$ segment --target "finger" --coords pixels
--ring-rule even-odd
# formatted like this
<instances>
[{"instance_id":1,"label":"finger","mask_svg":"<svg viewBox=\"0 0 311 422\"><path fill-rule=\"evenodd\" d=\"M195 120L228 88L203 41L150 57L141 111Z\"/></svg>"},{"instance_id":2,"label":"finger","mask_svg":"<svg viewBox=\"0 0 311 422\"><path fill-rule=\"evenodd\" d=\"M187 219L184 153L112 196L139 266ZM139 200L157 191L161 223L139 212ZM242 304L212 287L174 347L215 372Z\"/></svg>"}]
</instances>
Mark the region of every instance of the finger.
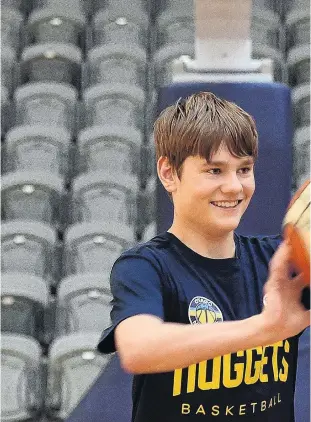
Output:
<instances>
[{"instance_id":1,"label":"finger","mask_svg":"<svg viewBox=\"0 0 311 422\"><path fill-rule=\"evenodd\" d=\"M270 274L274 274L276 277L288 277L290 272L290 264L291 246L285 241L280 244L278 248L274 254L269 264L269 265Z\"/></svg>"},{"instance_id":2,"label":"finger","mask_svg":"<svg viewBox=\"0 0 311 422\"><path fill-rule=\"evenodd\" d=\"M304 288L306 286L305 283L304 273L299 273L299 274L293 277L290 281L290 283L298 288Z\"/></svg>"}]
</instances>

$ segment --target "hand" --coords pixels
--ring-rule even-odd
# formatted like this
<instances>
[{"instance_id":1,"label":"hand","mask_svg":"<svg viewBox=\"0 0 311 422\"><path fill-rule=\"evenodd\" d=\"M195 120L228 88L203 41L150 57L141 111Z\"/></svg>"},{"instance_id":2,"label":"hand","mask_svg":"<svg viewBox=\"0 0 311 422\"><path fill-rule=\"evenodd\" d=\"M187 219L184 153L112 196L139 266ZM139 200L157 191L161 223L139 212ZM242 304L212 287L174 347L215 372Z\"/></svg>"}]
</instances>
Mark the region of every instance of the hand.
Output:
<instances>
[{"instance_id":1,"label":"hand","mask_svg":"<svg viewBox=\"0 0 311 422\"><path fill-rule=\"evenodd\" d=\"M310 325L310 311L305 309L304 305L301 302L301 297L302 291L305 286L301 274L294 277L291 276L290 253L290 246L285 240L279 247L272 258L269 265L269 276L264 288L264 307L262 313L267 328L271 333L273 343L295 335L299 333Z\"/></svg>"}]
</instances>

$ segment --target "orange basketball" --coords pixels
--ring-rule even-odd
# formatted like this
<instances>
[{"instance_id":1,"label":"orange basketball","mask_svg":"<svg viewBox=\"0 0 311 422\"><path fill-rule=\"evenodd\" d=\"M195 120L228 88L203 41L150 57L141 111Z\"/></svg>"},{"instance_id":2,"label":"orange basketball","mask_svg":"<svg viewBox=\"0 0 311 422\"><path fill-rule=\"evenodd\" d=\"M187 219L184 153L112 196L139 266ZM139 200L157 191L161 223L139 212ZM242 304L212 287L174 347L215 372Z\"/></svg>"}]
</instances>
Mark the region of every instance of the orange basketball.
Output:
<instances>
[{"instance_id":1,"label":"orange basketball","mask_svg":"<svg viewBox=\"0 0 311 422\"><path fill-rule=\"evenodd\" d=\"M301 186L292 199L287 210L283 223L283 231L284 237L289 243L291 247L291 260L294 267L297 271L297 273L303 273L303 278L306 285L310 285L310 179Z\"/></svg>"}]
</instances>

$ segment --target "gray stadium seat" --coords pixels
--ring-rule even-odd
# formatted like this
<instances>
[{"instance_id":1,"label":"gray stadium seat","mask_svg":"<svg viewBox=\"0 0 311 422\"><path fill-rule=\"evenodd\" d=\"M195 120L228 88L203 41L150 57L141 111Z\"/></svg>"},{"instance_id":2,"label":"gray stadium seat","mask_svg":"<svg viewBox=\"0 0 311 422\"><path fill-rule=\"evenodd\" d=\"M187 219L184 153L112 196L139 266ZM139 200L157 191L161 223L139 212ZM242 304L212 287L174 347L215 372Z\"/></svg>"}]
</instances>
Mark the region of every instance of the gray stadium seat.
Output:
<instances>
[{"instance_id":1,"label":"gray stadium seat","mask_svg":"<svg viewBox=\"0 0 311 422\"><path fill-rule=\"evenodd\" d=\"M23 7L23 0L1 0L1 5L2 11L5 7L9 8L10 7L16 9L16 10L24 8Z\"/></svg>"},{"instance_id":2,"label":"gray stadium seat","mask_svg":"<svg viewBox=\"0 0 311 422\"><path fill-rule=\"evenodd\" d=\"M158 16L163 10L168 9L177 9L184 10L186 14L191 15L193 15L195 6L194 4L194 0L158 0L155 5L155 11Z\"/></svg>"},{"instance_id":3,"label":"gray stadium seat","mask_svg":"<svg viewBox=\"0 0 311 422\"><path fill-rule=\"evenodd\" d=\"M9 272L17 272L35 275L42 278L49 284L54 284L56 278L58 278L58 267L59 261L57 255L57 243L56 232L49 226L45 224L37 222L21 221L2 222L1 233L1 243L2 247L1 262L2 274Z\"/></svg>"},{"instance_id":4,"label":"gray stadium seat","mask_svg":"<svg viewBox=\"0 0 311 422\"><path fill-rule=\"evenodd\" d=\"M128 12L129 9L134 10L134 13L137 9L139 11L144 10L148 10L149 2L149 0L93 0L93 7L94 11L97 11L104 8L111 9L115 9L116 11L123 12Z\"/></svg>"},{"instance_id":5,"label":"gray stadium seat","mask_svg":"<svg viewBox=\"0 0 311 422\"><path fill-rule=\"evenodd\" d=\"M138 212L140 224L140 232L143 232L147 226L155 221L156 215L156 204L155 200L156 196L156 177L151 177L148 181L145 189L141 192L139 205L138 208Z\"/></svg>"},{"instance_id":6,"label":"gray stadium seat","mask_svg":"<svg viewBox=\"0 0 311 422\"><path fill-rule=\"evenodd\" d=\"M80 85L80 69L82 58L82 54L80 49L74 45L61 43L47 43L28 46L23 50L21 60L21 76L23 82L47 81L62 82L79 87Z\"/></svg>"},{"instance_id":7,"label":"gray stadium seat","mask_svg":"<svg viewBox=\"0 0 311 422\"><path fill-rule=\"evenodd\" d=\"M147 226L146 226L144 230L143 235L141 242L144 243L148 241L155 236L156 236L157 232L156 222L154 221Z\"/></svg>"},{"instance_id":8,"label":"gray stadium seat","mask_svg":"<svg viewBox=\"0 0 311 422\"><path fill-rule=\"evenodd\" d=\"M83 46L84 44L82 36L84 32L86 21L84 14L76 9L71 9L65 6L62 9L56 10L51 7L33 10L28 20L27 27L28 42L32 44L48 43L52 42L73 44L79 46Z\"/></svg>"},{"instance_id":9,"label":"gray stadium seat","mask_svg":"<svg viewBox=\"0 0 311 422\"><path fill-rule=\"evenodd\" d=\"M58 336L69 334L76 332L86 332L94 331L101 332L103 328L111 324L110 315L111 308L110 303L112 298L109 283L109 277L99 273L89 273L70 276L62 280L58 286L57 295L56 322L56 328L55 335Z\"/></svg>"},{"instance_id":10,"label":"gray stadium seat","mask_svg":"<svg viewBox=\"0 0 311 422\"><path fill-rule=\"evenodd\" d=\"M152 133L149 137L149 141L143 144L141 150L141 186L144 187L149 179L151 177L156 175L156 157L154 141Z\"/></svg>"},{"instance_id":11,"label":"gray stadium seat","mask_svg":"<svg viewBox=\"0 0 311 422\"><path fill-rule=\"evenodd\" d=\"M1 45L4 46L4 45L9 46L15 51L19 50L20 32L21 26L23 21L23 17L22 13L18 10L13 8L1 7Z\"/></svg>"},{"instance_id":12,"label":"gray stadium seat","mask_svg":"<svg viewBox=\"0 0 311 422\"><path fill-rule=\"evenodd\" d=\"M261 9L253 8L252 12L251 27L251 37L253 44L260 44L264 46L270 47L280 51L280 53L283 49L282 41L282 37L281 33L282 27L279 15L278 15L271 10L265 9Z\"/></svg>"},{"instance_id":13,"label":"gray stadium seat","mask_svg":"<svg viewBox=\"0 0 311 422\"><path fill-rule=\"evenodd\" d=\"M21 125L25 124L36 125L55 125L61 128L65 128L72 132L75 128L76 114L76 103L78 94L75 88L66 84L51 82L39 82L35 83L29 83L16 89L14 94L16 106L16 122Z\"/></svg>"},{"instance_id":14,"label":"gray stadium seat","mask_svg":"<svg viewBox=\"0 0 311 422\"><path fill-rule=\"evenodd\" d=\"M306 178L310 178L310 126L305 126L295 130L294 136L293 147L293 161L294 165L293 172L294 181L297 189L301 185Z\"/></svg>"},{"instance_id":15,"label":"gray stadium seat","mask_svg":"<svg viewBox=\"0 0 311 422\"><path fill-rule=\"evenodd\" d=\"M88 9L89 1L81 0L66 0L66 3L64 3L64 0L33 0L33 7L36 8L48 8L52 9L56 11L62 12L65 8L69 10L80 11L84 13L88 13L89 7Z\"/></svg>"},{"instance_id":16,"label":"gray stadium seat","mask_svg":"<svg viewBox=\"0 0 311 422\"><path fill-rule=\"evenodd\" d=\"M142 143L142 133L131 127L123 127L106 125L104 126L93 126L83 130L78 134L77 145L78 150L76 167L77 173L80 173L101 170L113 174L120 174L129 175L133 174L139 176L141 173L141 168L140 151Z\"/></svg>"},{"instance_id":17,"label":"gray stadium seat","mask_svg":"<svg viewBox=\"0 0 311 422\"><path fill-rule=\"evenodd\" d=\"M101 333L93 332L87 333L76 333L66 336L60 337L53 342L50 348L48 368L48 393L46 403L50 417L65 420L76 406L84 395L95 381L108 362L110 358L96 351L96 346L99 340Z\"/></svg>"},{"instance_id":18,"label":"gray stadium seat","mask_svg":"<svg viewBox=\"0 0 311 422\"><path fill-rule=\"evenodd\" d=\"M45 222L60 228L61 208L61 202L64 195L63 180L55 174L50 174L45 172L33 171L24 171L22 172L12 172L5 174L2 178L2 185L1 189L2 195L2 218L5 220L26 220Z\"/></svg>"},{"instance_id":19,"label":"gray stadium seat","mask_svg":"<svg viewBox=\"0 0 311 422\"><path fill-rule=\"evenodd\" d=\"M88 67L88 85L91 85L99 83L126 83L140 86L144 88L146 81L146 68L147 62L146 51L137 45L132 45L130 49L127 44L118 44L112 45L108 45L96 47L89 51L88 56L87 69Z\"/></svg>"},{"instance_id":20,"label":"gray stadium seat","mask_svg":"<svg viewBox=\"0 0 311 422\"><path fill-rule=\"evenodd\" d=\"M142 129L144 122L144 109L145 93L140 87L124 84L99 84L86 89L83 94L85 109L85 118L86 126L112 124L110 125L130 126Z\"/></svg>"},{"instance_id":21,"label":"gray stadium seat","mask_svg":"<svg viewBox=\"0 0 311 422\"><path fill-rule=\"evenodd\" d=\"M3 273L1 283L1 331L24 335L32 337L40 342L45 343L45 313L49 300L49 289L45 280L33 275L14 272L10 273Z\"/></svg>"},{"instance_id":22,"label":"gray stadium seat","mask_svg":"<svg viewBox=\"0 0 311 422\"><path fill-rule=\"evenodd\" d=\"M265 10L265 9L270 10L278 11L280 7L280 1L278 0L252 0L252 4L254 8L257 8Z\"/></svg>"},{"instance_id":23,"label":"gray stadium seat","mask_svg":"<svg viewBox=\"0 0 311 422\"><path fill-rule=\"evenodd\" d=\"M5 172L24 171L43 171L68 177L69 169L70 171L69 158L70 144L71 138L69 133L66 129L48 125L28 125L26 126L18 126L11 129L6 135L4 147L4 164L2 168Z\"/></svg>"},{"instance_id":24,"label":"gray stadium seat","mask_svg":"<svg viewBox=\"0 0 311 422\"><path fill-rule=\"evenodd\" d=\"M306 44L310 44L310 4L309 7L304 9L297 10L295 9L288 13L286 17L286 30L287 46L287 50L295 46Z\"/></svg>"},{"instance_id":25,"label":"gray stadium seat","mask_svg":"<svg viewBox=\"0 0 311 422\"><path fill-rule=\"evenodd\" d=\"M148 15L143 10L135 9L131 7L126 8L122 11L115 6L100 11L94 15L92 26L92 46L103 44L130 44L146 46L148 41L147 33L148 25Z\"/></svg>"},{"instance_id":26,"label":"gray stadium seat","mask_svg":"<svg viewBox=\"0 0 311 422\"><path fill-rule=\"evenodd\" d=\"M34 421L38 417L42 410L44 398L44 382L41 358L41 351L39 343L34 339L25 336L3 333L1 337L1 353L2 357L1 364L1 422L9 422Z\"/></svg>"},{"instance_id":27,"label":"gray stadium seat","mask_svg":"<svg viewBox=\"0 0 311 422\"><path fill-rule=\"evenodd\" d=\"M15 82L15 75L16 69L15 64L16 58L16 54L12 48L4 45L5 46L1 46L1 86L3 86L7 88L10 96L14 88Z\"/></svg>"},{"instance_id":28,"label":"gray stadium seat","mask_svg":"<svg viewBox=\"0 0 311 422\"><path fill-rule=\"evenodd\" d=\"M298 85L298 86L292 90L292 98L294 110L294 122L296 127L306 126L310 126L310 88L309 84Z\"/></svg>"},{"instance_id":29,"label":"gray stadium seat","mask_svg":"<svg viewBox=\"0 0 311 422\"><path fill-rule=\"evenodd\" d=\"M134 241L134 233L130 228L119 223L113 224L114 223L93 222L91 223L79 223L69 226L64 234L64 266L63 264L64 275L91 272L101 272L104 276L110 273L114 261L120 256L122 251L133 245Z\"/></svg>"},{"instance_id":30,"label":"gray stadium seat","mask_svg":"<svg viewBox=\"0 0 311 422\"><path fill-rule=\"evenodd\" d=\"M1 134L4 135L8 129L10 125L10 118L11 112L10 114L11 103L9 97L9 92L7 88L5 86L1 85Z\"/></svg>"},{"instance_id":31,"label":"gray stadium seat","mask_svg":"<svg viewBox=\"0 0 311 422\"><path fill-rule=\"evenodd\" d=\"M80 175L73 180L72 187L72 210L73 222L102 221L106 223L121 223L128 226L135 226L137 218L138 179L132 175L127 175L101 171L97 171Z\"/></svg>"},{"instance_id":32,"label":"gray stadium seat","mask_svg":"<svg viewBox=\"0 0 311 422\"><path fill-rule=\"evenodd\" d=\"M288 67L289 71L289 81L291 86L296 86L300 84L310 84L310 44L305 44L293 48L288 51L287 62Z\"/></svg>"},{"instance_id":33,"label":"gray stadium seat","mask_svg":"<svg viewBox=\"0 0 311 422\"><path fill-rule=\"evenodd\" d=\"M172 82L172 62L182 56L188 56L194 58L195 51L194 44L190 43L177 43L162 47L156 51L153 57L153 68L154 73L153 77L155 82L156 87L162 86Z\"/></svg>"},{"instance_id":34,"label":"gray stadium seat","mask_svg":"<svg viewBox=\"0 0 311 422\"><path fill-rule=\"evenodd\" d=\"M279 51L273 48L259 44L254 43L252 47L253 47L252 57L255 59L261 59L268 58L272 59L273 63L274 76L274 80L278 82L286 82L287 75L286 70L286 66L284 61L283 54Z\"/></svg>"},{"instance_id":35,"label":"gray stadium seat","mask_svg":"<svg viewBox=\"0 0 311 422\"><path fill-rule=\"evenodd\" d=\"M178 7L180 8L170 8L163 10L163 12L158 15L156 20L157 38L157 46L160 47L164 46L168 44L185 43L194 43L195 39L194 10L194 7L188 8L186 9Z\"/></svg>"},{"instance_id":36,"label":"gray stadium seat","mask_svg":"<svg viewBox=\"0 0 311 422\"><path fill-rule=\"evenodd\" d=\"M284 2L284 6L287 11L298 10L300 9L309 10L310 6L310 0L287 0Z\"/></svg>"}]
</instances>

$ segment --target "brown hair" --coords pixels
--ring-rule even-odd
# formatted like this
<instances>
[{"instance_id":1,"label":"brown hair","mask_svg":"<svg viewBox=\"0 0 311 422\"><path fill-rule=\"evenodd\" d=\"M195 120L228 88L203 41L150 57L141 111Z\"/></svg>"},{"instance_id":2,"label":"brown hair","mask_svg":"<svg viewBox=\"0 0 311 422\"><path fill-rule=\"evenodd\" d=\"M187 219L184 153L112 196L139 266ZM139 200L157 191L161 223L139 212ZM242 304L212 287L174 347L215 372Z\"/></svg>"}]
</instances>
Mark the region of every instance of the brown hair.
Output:
<instances>
[{"instance_id":1,"label":"brown hair","mask_svg":"<svg viewBox=\"0 0 311 422\"><path fill-rule=\"evenodd\" d=\"M183 99L179 99L176 104L168 107L161 112L154 125L154 136L157 162L161 156L167 157L170 164L177 173L178 177L181 178L182 172L182 164L188 156L200 156L209 161L214 153L216 153L221 145L225 144L231 154L236 157L252 156L256 160L258 153L258 136L254 119L236 104L219 98L210 92L200 92Z\"/></svg>"}]
</instances>

